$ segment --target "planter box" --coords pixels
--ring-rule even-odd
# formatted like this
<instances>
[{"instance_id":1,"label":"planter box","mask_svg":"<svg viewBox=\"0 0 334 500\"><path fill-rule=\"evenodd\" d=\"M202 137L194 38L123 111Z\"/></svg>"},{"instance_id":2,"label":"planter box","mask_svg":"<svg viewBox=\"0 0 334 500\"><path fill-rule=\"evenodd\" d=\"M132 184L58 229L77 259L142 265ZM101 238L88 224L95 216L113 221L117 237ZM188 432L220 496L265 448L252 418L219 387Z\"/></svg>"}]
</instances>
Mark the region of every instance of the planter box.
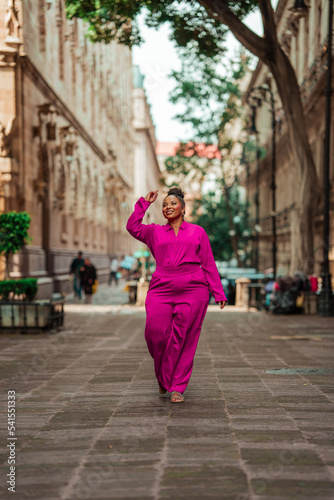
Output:
<instances>
[{"instance_id":1,"label":"planter box","mask_svg":"<svg viewBox=\"0 0 334 500\"><path fill-rule=\"evenodd\" d=\"M62 296L49 300L19 301L20 300L6 301L0 301L0 332L4 330L19 330L24 331L32 329L39 330L47 330L63 326L64 322L64 306L65 298Z\"/></svg>"}]
</instances>

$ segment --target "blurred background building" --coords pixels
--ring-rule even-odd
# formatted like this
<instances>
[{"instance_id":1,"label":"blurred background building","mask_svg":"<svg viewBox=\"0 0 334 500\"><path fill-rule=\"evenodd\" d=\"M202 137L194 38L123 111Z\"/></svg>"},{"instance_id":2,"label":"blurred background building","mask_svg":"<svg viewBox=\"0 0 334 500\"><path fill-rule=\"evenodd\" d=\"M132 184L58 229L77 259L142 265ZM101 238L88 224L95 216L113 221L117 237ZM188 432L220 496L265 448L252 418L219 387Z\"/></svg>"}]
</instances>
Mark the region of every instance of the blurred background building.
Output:
<instances>
[{"instance_id":1,"label":"blurred background building","mask_svg":"<svg viewBox=\"0 0 334 500\"><path fill-rule=\"evenodd\" d=\"M70 262L80 249L97 266L100 282L108 281L110 256L121 256L132 252L133 242L125 228L127 220L133 208L134 195L140 192L144 195L158 183L159 171L155 155L155 142L154 129L145 96L140 86L134 89L131 50L125 46L116 44L91 44L85 36L87 26L79 20L66 20L64 0L49 1L45 0L0 0L0 211L18 210L30 212L32 219L30 231L32 242L13 258L11 277L38 276L41 295L70 290L69 273ZM141 168L146 169L144 177L138 173ZM134 101L136 117L134 121Z\"/></svg>"},{"instance_id":2,"label":"blurred background building","mask_svg":"<svg viewBox=\"0 0 334 500\"><path fill-rule=\"evenodd\" d=\"M291 4L288 0L280 0L277 7L276 20L282 48L290 58L295 69L301 92L309 138L321 188L323 184L325 119L325 96L324 92L326 72L326 46L328 38L328 2L324 0L312 0L304 5L308 7L304 10L303 15L297 15L290 10ZM299 188L292 155L289 146L289 139L284 114L274 82L266 66L259 61L253 74L245 95L244 106L247 107L247 98L254 87L268 85L273 92L275 104L276 148L276 215L277 237L277 274L288 273L291 260L290 215L295 203ZM271 111L269 103L263 102L256 110L256 127L258 134L259 147L266 150L259 163L259 197L260 227L259 238L260 270L263 271L272 265L272 171L272 149L271 145L272 137ZM322 206L318 211L314 211L315 231L314 245L315 249L315 273L321 275L321 264L323 260L323 219ZM330 171L331 187L330 249L329 253L331 274L334 277L334 167L332 154ZM250 200L256 200L257 192L257 160L248 163L248 176L244 178ZM252 217L255 224L256 203L252 203ZM331 142L333 147L333 132Z\"/></svg>"},{"instance_id":3,"label":"blurred background building","mask_svg":"<svg viewBox=\"0 0 334 500\"><path fill-rule=\"evenodd\" d=\"M156 153L156 148L157 142L155 136L155 128L152 119L150 109L143 86L145 77L141 74L138 66L133 66L133 75L134 89L133 93L134 103L134 129L135 137L134 170L134 187L132 201L132 207L141 196L145 197L149 191L161 190L162 182L162 176ZM160 191L160 195L155 203L150 206L143 221L145 224L156 223L165 223L161 210L162 208L162 195ZM141 243L133 239L131 249L137 248Z\"/></svg>"}]
</instances>

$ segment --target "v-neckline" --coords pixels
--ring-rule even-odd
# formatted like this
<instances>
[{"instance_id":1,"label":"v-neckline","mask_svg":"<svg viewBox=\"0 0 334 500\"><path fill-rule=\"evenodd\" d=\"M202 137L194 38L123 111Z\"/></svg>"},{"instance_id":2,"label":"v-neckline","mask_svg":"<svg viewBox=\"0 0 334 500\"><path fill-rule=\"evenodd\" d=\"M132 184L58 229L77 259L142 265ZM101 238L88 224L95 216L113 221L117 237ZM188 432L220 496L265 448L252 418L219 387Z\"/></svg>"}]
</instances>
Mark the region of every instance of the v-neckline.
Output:
<instances>
[{"instance_id":1,"label":"v-neckline","mask_svg":"<svg viewBox=\"0 0 334 500\"><path fill-rule=\"evenodd\" d=\"M176 238L177 238L180 230L182 226L185 221L183 221L181 225L180 225L178 229L178 233L176 234L174 229L171 225L170 227L171 227L173 232L174 232Z\"/></svg>"}]
</instances>

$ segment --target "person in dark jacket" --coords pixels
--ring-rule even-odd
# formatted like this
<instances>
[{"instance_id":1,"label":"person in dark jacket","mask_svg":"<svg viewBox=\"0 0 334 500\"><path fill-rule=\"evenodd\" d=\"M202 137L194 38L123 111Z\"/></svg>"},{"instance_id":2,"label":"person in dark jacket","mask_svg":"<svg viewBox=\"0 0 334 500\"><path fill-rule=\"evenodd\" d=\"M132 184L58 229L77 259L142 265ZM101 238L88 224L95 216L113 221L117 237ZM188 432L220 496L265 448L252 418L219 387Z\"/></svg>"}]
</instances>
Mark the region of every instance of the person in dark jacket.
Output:
<instances>
[{"instance_id":1,"label":"person in dark jacket","mask_svg":"<svg viewBox=\"0 0 334 500\"><path fill-rule=\"evenodd\" d=\"M97 278L97 274L96 269L91 263L89 258L85 258L84 265L80 268L81 278L81 286L85 293L85 303L91 303L92 299L92 287L94 283Z\"/></svg>"},{"instance_id":2,"label":"person in dark jacket","mask_svg":"<svg viewBox=\"0 0 334 500\"><path fill-rule=\"evenodd\" d=\"M84 261L82 252L80 250L77 257L73 259L70 268L70 273L73 277L73 283L74 295L80 299L82 294L80 280L81 282L80 273L80 268L84 265Z\"/></svg>"}]
</instances>

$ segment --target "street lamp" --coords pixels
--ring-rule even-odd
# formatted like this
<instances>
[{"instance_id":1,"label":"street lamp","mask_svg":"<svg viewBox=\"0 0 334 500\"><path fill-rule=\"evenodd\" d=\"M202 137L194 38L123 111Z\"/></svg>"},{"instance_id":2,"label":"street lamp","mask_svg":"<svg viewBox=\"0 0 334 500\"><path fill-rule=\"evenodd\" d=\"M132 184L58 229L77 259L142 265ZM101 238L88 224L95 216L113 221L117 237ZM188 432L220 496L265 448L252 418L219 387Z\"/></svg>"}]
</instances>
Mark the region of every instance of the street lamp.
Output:
<instances>
[{"instance_id":1,"label":"street lamp","mask_svg":"<svg viewBox=\"0 0 334 500\"><path fill-rule=\"evenodd\" d=\"M308 6L306 5L304 0L295 0L294 6L289 10L293 10L293 12L301 12L303 13L308 11Z\"/></svg>"},{"instance_id":2,"label":"street lamp","mask_svg":"<svg viewBox=\"0 0 334 500\"><path fill-rule=\"evenodd\" d=\"M255 243L255 253L254 266L257 271L259 271L259 232L255 229L260 226L260 154L259 137L259 133L256 127L256 110L260 105L260 99L254 95L252 95L253 88L247 98L247 101L252 111L251 121L251 125L248 130L249 134L255 137L256 157L256 182L255 205L255 227L254 225L255 233L254 241ZM248 169L247 174L247 179L249 175L249 166L247 165Z\"/></svg>"},{"instance_id":3,"label":"street lamp","mask_svg":"<svg viewBox=\"0 0 334 500\"><path fill-rule=\"evenodd\" d=\"M257 164L256 177L256 193L255 197L256 213L256 220L255 227L258 227L260 224L260 154L259 137L259 133L256 127L256 111L257 107L261 106L261 102L258 98L253 96L252 101L250 96L248 96L248 100L252 110L252 124L250 129L250 133L255 136L256 146L256 160ZM259 233L260 232L256 231L255 238L256 243L255 260L255 267L258 273L259 269Z\"/></svg>"},{"instance_id":4,"label":"street lamp","mask_svg":"<svg viewBox=\"0 0 334 500\"><path fill-rule=\"evenodd\" d=\"M304 0L295 0L294 6L289 9L296 17L303 17L307 15L308 9L309 7L305 4Z\"/></svg>"},{"instance_id":5,"label":"street lamp","mask_svg":"<svg viewBox=\"0 0 334 500\"><path fill-rule=\"evenodd\" d=\"M257 216L256 225L259 226L259 190L260 168L260 152L258 132L256 128L256 109L262 106L262 103L265 102L269 104L271 108L272 124L272 180L271 184L272 194L272 256L273 278L275 281L276 277L276 270L277 266L276 259L277 250L276 245L276 130L275 107L274 95L269 85L265 84L261 86L253 87L247 97L247 101L252 110L252 125L250 131L254 133L256 137L257 172L257 185L256 204ZM257 250L258 248L258 234L257 237ZM256 255L256 259L258 259L258 255Z\"/></svg>"},{"instance_id":6,"label":"street lamp","mask_svg":"<svg viewBox=\"0 0 334 500\"><path fill-rule=\"evenodd\" d=\"M251 126L249 129L250 134L254 136L256 141L256 159L257 163L256 176L256 191L255 198L256 214L255 227L254 225L255 233L255 260L254 264L258 273L259 270L259 233L257 229L260 225L260 198L259 194L260 178L260 158L259 135L258 131L256 128L256 112L257 108L262 104L259 98L255 96L252 89L247 99L247 101L250 106L252 110Z\"/></svg>"}]
</instances>

